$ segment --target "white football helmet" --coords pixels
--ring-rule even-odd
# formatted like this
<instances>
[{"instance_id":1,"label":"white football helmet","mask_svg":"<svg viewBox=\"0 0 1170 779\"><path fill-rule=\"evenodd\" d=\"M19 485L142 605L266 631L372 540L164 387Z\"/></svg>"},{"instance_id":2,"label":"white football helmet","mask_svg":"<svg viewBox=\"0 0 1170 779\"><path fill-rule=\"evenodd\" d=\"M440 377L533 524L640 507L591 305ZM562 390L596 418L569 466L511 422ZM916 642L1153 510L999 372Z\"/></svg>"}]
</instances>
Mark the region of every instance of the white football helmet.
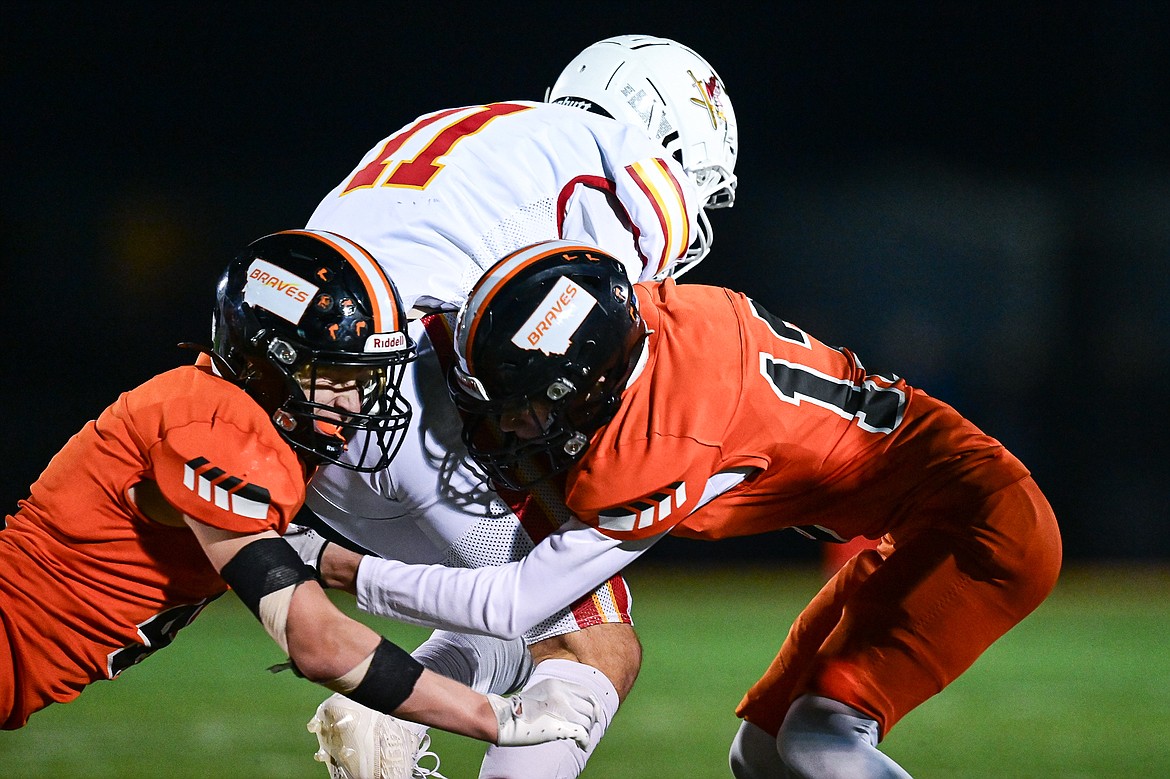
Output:
<instances>
[{"instance_id":1,"label":"white football helmet","mask_svg":"<svg viewBox=\"0 0 1170 779\"><path fill-rule=\"evenodd\" d=\"M653 141L661 144L681 165L700 193L699 235L686 255L659 275L677 277L703 259L709 251L713 232L704 209L730 207L734 203L736 184L734 170L738 149L737 125L732 104L725 91L723 81L706 60L686 46L669 39L639 35L609 37L586 48L569 63L546 94L546 101L590 110L642 128Z\"/></svg>"}]
</instances>

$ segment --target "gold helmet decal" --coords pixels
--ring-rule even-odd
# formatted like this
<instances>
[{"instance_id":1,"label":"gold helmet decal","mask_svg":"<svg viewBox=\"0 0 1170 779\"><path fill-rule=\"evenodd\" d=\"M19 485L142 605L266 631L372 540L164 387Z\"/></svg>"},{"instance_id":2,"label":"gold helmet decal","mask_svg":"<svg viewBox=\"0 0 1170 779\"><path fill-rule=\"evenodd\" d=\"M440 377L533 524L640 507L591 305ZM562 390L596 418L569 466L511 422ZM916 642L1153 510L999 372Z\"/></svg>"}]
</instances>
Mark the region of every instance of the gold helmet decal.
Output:
<instances>
[{"instance_id":1,"label":"gold helmet decal","mask_svg":"<svg viewBox=\"0 0 1170 779\"><path fill-rule=\"evenodd\" d=\"M717 78L713 73L707 80L702 80L696 77L693 71L688 70L688 74L691 78L701 97L692 97L690 102L707 110L712 124L712 128L717 129L720 121L726 122L726 118L722 110L721 99L722 90Z\"/></svg>"}]
</instances>

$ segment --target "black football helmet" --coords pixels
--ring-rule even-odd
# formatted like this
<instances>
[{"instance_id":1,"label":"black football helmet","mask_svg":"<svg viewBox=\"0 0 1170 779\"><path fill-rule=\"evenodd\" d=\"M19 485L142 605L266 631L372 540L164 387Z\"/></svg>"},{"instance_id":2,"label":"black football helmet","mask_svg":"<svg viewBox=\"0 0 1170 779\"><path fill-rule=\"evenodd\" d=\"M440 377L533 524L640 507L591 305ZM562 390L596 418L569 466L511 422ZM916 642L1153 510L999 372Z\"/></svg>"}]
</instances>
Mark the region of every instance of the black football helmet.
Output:
<instances>
[{"instance_id":1,"label":"black football helmet","mask_svg":"<svg viewBox=\"0 0 1170 779\"><path fill-rule=\"evenodd\" d=\"M457 360L449 377L450 390L465 418L463 437L473 458L497 484L518 490L569 468L587 448L590 436L613 417L645 336L632 285L619 261L599 250L565 241L548 241L519 250L493 265L474 286L457 319L455 337ZM523 436L501 428L501 419L517 414L530 415L538 429Z\"/></svg>"},{"instance_id":2,"label":"black football helmet","mask_svg":"<svg viewBox=\"0 0 1170 779\"><path fill-rule=\"evenodd\" d=\"M289 230L257 239L235 258L219 280L212 332L212 359L218 373L243 388L270 416L280 434L308 464L334 463L353 470L371 472L385 467L396 453L405 436L413 411L400 390L406 364L416 358L416 346L406 331L405 311L394 285L370 254L344 237L323 231ZM322 402L326 395L349 397L348 403Z\"/></svg>"}]
</instances>

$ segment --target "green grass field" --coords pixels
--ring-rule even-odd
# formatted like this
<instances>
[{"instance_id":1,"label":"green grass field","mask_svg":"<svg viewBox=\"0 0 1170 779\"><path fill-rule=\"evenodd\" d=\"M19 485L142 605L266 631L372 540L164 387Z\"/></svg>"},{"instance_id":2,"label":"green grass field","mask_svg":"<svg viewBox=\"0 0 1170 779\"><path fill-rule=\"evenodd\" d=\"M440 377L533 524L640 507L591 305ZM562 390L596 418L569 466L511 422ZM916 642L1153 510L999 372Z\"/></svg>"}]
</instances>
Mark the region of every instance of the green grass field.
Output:
<instances>
[{"instance_id":1,"label":"green grass field","mask_svg":"<svg viewBox=\"0 0 1170 779\"><path fill-rule=\"evenodd\" d=\"M1170 777L1170 569L1119 568L1069 569L1052 597L1028 620L994 646L964 677L903 720L882 747L918 778ZM287 673L272 676L263 669L284 658L238 601L230 594L214 604L168 648L114 681L97 684L72 703L38 712L23 731L0 733L0 777L173 777L326 777L325 769L310 759L317 743L303 725L325 693ZM815 570L788 567L739 573L723 570L639 567L628 573L636 599L635 615L645 648L645 663L639 682L583 776L600 779L728 777L726 748L739 723L732 712L742 693L768 664L791 619L819 585ZM475 778L482 744L441 734L433 740L449 779ZM425 632L365 618L404 645L414 646Z\"/></svg>"}]
</instances>

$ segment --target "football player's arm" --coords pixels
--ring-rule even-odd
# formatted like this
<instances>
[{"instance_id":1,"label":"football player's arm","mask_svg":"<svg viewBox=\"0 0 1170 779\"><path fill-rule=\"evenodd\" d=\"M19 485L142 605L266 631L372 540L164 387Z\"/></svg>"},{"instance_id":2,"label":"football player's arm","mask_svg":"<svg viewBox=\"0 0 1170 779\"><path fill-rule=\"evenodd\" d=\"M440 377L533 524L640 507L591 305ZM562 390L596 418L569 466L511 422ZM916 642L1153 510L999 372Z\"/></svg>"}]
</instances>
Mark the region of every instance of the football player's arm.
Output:
<instances>
[{"instance_id":1,"label":"football player's arm","mask_svg":"<svg viewBox=\"0 0 1170 779\"><path fill-rule=\"evenodd\" d=\"M636 244L636 252L641 262L640 274L630 276L633 281L645 281L657 276L684 254L697 235L698 215L702 208L698 191L679 163L665 152L660 145L650 140L640 128L619 123L593 128L613 196ZM598 247L610 251L604 243Z\"/></svg>"},{"instance_id":2,"label":"football player's arm","mask_svg":"<svg viewBox=\"0 0 1170 779\"><path fill-rule=\"evenodd\" d=\"M613 539L573 518L534 547L523 559L497 566L472 569L452 568L440 565L412 565L353 553L335 544L327 544L321 557L321 577L327 585L356 593L359 607L368 612L430 627L490 635L508 639L518 637L618 573L666 533L633 542Z\"/></svg>"},{"instance_id":3,"label":"football player's arm","mask_svg":"<svg viewBox=\"0 0 1170 779\"><path fill-rule=\"evenodd\" d=\"M697 200L685 175L662 159L650 158L618 170L613 182L575 181L562 197L561 238L600 248L621 261L631 281L647 281L658 275L660 271L686 252L696 229Z\"/></svg>"},{"instance_id":4,"label":"football player's arm","mask_svg":"<svg viewBox=\"0 0 1170 779\"><path fill-rule=\"evenodd\" d=\"M571 195L565 198L560 233L562 239L600 248L622 262L630 279L638 282L643 276L647 261L639 252L629 215L610 189L601 189L582 182L572 185Z\"/></svg>"},{"instance_id":5,"label":"football player's arm","mask_svg":"<svg viewBox=\"0 0 1170 779\"><path fill-rule=\"evenodd\" d=\"M506 639L516 638L617 574L692 512L739 484L753 470L749 467L724 470L704 480L697 497L651 526L606 533L572 518L534 547L523 559L494 567L459 569L436 565L413 565L359 555L331 543L313 550L306 557L319 562L324 583L356 593L359 607L365 611L425 626L497 636ZM582 505L605 505L606 480L599 480L599 494L586 487L582 496ZM665 485L684 479L672 477L660 480ZM668 460L678 447L660 455ZM625 541L611 535L628 535ZM657 469L669 474L667 466Z\"/></svg>"},{"instance_id":6,"label":"football player's arm","mask_svg":"<svg viewBox=\"0 0 1170 779\"><path fill-rule=\"evenodd\" d=\"M653 154L614 168L615 193L632 225L632 231L637 237L638 254L646 261L642 273L635 281L646 281L658 276L678 258L684 255L698 233L698 215L702 208L693 184L673 158L662 155L662 149L657 149Z\"/></svg>"},{"instance_id":7,"label":"football player's arm","mask_svg":"<svg viewBox=\"0 0 1170 779\"><path fill-rule=\"evenodd\" d=\"M588 733L598 710L595 701L564 684L543 691L531 700L486 696L429 671L399 647L337 610L292 547L272 530L247 535L218 529L187 516L183 517L215 568L286 652L301 675L373 709L449 731L503 745L521 745L568 737L587 744Z\"/></svg>"}]
</instances>

